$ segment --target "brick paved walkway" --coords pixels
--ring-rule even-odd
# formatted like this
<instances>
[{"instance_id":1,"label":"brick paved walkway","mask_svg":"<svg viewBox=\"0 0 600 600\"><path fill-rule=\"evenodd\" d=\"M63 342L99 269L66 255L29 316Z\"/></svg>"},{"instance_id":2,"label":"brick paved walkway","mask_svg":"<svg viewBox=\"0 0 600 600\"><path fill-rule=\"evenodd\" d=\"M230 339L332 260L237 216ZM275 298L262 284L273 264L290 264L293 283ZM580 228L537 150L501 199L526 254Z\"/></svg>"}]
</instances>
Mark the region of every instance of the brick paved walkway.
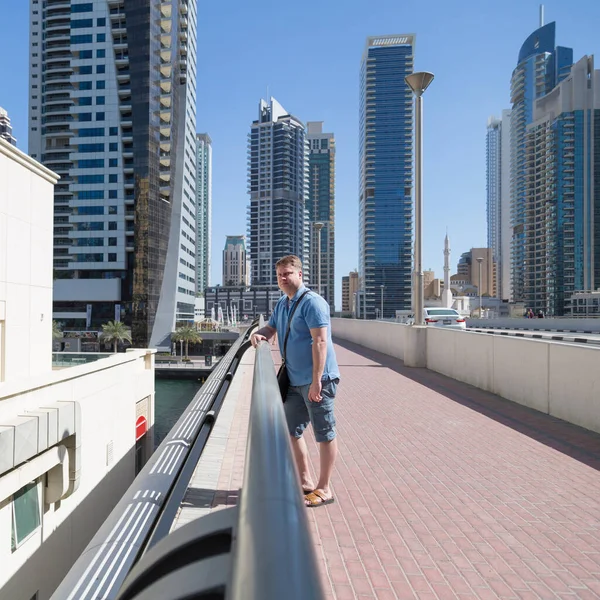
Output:
<instances>
[{"instance_id":1,"label":"brick paved walkway","mask_svg":"<svg viewBox=\"0 0 600 600\"><path fill-rule=\"evenodd\" d=\"M542 598L600 598L600 436L509 402L430 371L404 368L402 362L345 341L335 344L342 375L337 402L340 454L334 477L335 504L308 512L320 566L328 598L415 598L430 599ZM228 442L236 458L223 464L219 477L220 486L238 483L243 460L237 432L246 431L248 394L238 399ZM235 501L235 489L221 491L219 504ZM309 444L313 461L317 460L317 449L311 435Z\"/></svg>"}]
</instances>

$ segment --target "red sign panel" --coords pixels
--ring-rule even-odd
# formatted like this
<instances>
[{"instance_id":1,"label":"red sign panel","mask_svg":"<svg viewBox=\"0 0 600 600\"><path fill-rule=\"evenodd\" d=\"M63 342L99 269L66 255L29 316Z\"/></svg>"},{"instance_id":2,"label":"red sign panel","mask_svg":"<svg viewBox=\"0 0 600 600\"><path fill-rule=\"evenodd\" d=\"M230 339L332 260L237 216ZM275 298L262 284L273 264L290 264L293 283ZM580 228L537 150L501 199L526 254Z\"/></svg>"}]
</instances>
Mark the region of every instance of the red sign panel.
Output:
<instances>
[{"instance_id":1,"label":"red sign panel","mask_svg":"<svg viewBox=\"0 0 600 600\"><path fill-rule=\"evenodd\" d=\"M147 430L147 421L145 417L141 416L137 418L136 425L136 441L137 441L146 434Z\"/></svg>"}]
</instances>

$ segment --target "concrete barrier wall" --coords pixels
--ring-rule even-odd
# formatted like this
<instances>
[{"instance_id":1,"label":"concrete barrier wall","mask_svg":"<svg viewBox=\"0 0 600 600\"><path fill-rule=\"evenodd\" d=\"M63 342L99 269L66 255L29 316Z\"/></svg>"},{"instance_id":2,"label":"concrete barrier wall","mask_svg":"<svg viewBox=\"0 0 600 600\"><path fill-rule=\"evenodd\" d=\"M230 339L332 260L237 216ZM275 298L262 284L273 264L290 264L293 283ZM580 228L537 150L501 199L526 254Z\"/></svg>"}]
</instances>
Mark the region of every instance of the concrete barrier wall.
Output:
<instances>
[{"instance_id":1,"label":"concrete barrier wall","mask_svg":"<svg viewBox=\"0 0 600 600\"><path fill-rule=\"evenodd\" d=\"M549 363L549 410L550 414L564 420L600 433L600 348L576 346L556 343L550 344Z\"/></svg>"},{"instance_id":2,"label":"concrete barrier wall","mask_svg":"<svg viewBox=\"0 0 600 600\"><path fill-rule=\"evenodd\" d=\"M332 335L400 359L404 361L405 325L397 323L380 321L334 318L332 322Z\"/></svg>"},{"instance_id":3,"label":"concrete barrier wall","mask_svg":"<svg viewBox=\"0 0 600 600\"><path fill-rule=\"evenodd\" d=\"M427 368L488 391L493 391L494 364L493 343L493 336L487 336L458 331L446 330L439 328L429 328L427 332Z\"/></svg>"},{"instance_id":4,"label":"concrete barrier wall","mask_svg":"<svg viewBox=\"0 0 600 600\"><path fill-rule=\"evenodd\" d=\"M505 398L548 414L548 386L549 350L551 342L490 335L493 340L494 348L494 385L491 391Z\"/></svg>"},{"instance_id":5,"label":"concrete barrier wall","mask_svg":"<svg viewBox=\"0 0 600 600\"><path fill-rule=\"evenodd\" d=\"M579 346L565 343L468 332L431 327L427 329L426 345L427 368L531 408L600 433L600 348ZM407 325L345 319L332 319L332 332L336 336L401 359L403 359Z\"/></svg>"},{"instance_id":6,"label":"concrete barrier wall","mask_svg":"<svg viewBox=\"0 0 600 600\"><path fill-rule=\"evenodd\" d=\"M508 318L496 318L492 319L467 319L467 328L474 328L514 329L535 330L559 330L577 332L585 332L596 333L600 332L600 318L592 319L555 318L541 319Z\"/></svg>"}]
</instances>

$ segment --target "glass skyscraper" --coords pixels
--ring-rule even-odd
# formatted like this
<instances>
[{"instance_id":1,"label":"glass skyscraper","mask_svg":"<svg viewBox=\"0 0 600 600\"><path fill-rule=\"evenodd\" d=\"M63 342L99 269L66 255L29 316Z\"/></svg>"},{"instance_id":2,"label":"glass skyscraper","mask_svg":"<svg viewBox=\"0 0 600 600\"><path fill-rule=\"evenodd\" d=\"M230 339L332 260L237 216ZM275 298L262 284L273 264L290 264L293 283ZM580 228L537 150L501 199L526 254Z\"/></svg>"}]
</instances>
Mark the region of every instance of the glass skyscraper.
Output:
<instances>
[{"instance_id":1,"label":"glass skyscraper","mask_svg":"<svg viewBox=\"0 0 600 600\"><path fill-rule=\"evenodd\" d=\"M259 118L252 123L248 139L248 186L250 197L250 204L248 208L248 235L252 286L277 286L275 263L284 255L295 254L303 261L305 276L309 278L308 249L308 217L306 207L308 191L308 151L305 128L301 121L287 112L275 99L271 97L270 101L261 100L259 106Z\"/></svg>"},{"instance_id":2,"label":"glass skyscraper","mask_svg":"<svg viewBox=\"0 0 600 600\"><path fill-rule=\"evenodd\" d=\"M196 188L196 208L197 212L196 223L197 240L196 245L196 293L204 293L205 288L210 286L212 216L212 142L210 136L204 132L196 135L196 155L197 165Z\"/></svg>"},{"instance_id":3,"label":"glass skyscraper","mask_svg":"<svg viewBox=\"0 0 600 600\"><path fill-rule=\"evenodd\" d=\"M534 120L534 102L552 91L558 83L568 76L573 60L573 51L569 48L555 46L555 23L552 22L534 31L526 40L520 49L517 65L512 75L511 84L511 99L512 105L510 134L511 162L511 224L512 230L511 253L511 272L513 301L527 301L526 282L526 271L531 268L532 255L526 252L527 223L533 209L527 194L528 165L526 158L526 146L527 128Z\"/></svg>"},{"instance_id":4,"label":"glass skyscraper","mask_svg":"<svg viewBox=\"0 0 600 600\"><path fill-rule=\"evenodd\" d=\"M333 133L323 133L323 122L307 122L307 138L309 146L309 179L307 204L309 217L311 237L310 248L310 259L311 287L316 291L319 280L318 270L320 264L320 293L327 300L333 312L335 305L335 291L334 287L335 275L335 141ZM320 237L314 223L323 225L320 231Z\"/></svg>"},{"instance_id":5,"label":"glass skyscraper","mask_svg":"<svg viewBox=\"0 0 600 600\"><path fill-rule=\"evenodd\" d=\"M196 275L196 162L196 0L149 1L145 0L30 0L31 17L30 56L30 123L29 150L32 156L61 176L55 188L54 271L54 317L69 327L97 329L109 320L118 319L131 326L135 346L165 347L177 320L193 319Z\"/></svg>"},{"instance_id":6,"label":"glass skyscraper","mask_svg":"<svg viewBox=\"0 0 600 600\"><path fill-rule=\"evenodd\" d=\"M411 308L412 237L413 223L413 96L404 79L413 70L415 35L410 35L368 37L362 60L360 77L359 162L359 269L365 297L366 315L362 309L360 317L375 318L383 305L383 317L395 316L395 310L407 310Z\"/></svg>"},{"instance_id":7,"label":"glass skyscraper","mask_svg":"<svg viewBox=\"0 0 600 600\"><path fill-rule=\"evenodd\" d=\"M535 101L532 123L527 129L525 140L525 237L524 300L527 305L550 316L562 316L574 292L595 290L600 284L600 158L600 71L594 69L593 57L584 56L571 69L568 77L545 96Z\"/></svg>"}]
</instances>

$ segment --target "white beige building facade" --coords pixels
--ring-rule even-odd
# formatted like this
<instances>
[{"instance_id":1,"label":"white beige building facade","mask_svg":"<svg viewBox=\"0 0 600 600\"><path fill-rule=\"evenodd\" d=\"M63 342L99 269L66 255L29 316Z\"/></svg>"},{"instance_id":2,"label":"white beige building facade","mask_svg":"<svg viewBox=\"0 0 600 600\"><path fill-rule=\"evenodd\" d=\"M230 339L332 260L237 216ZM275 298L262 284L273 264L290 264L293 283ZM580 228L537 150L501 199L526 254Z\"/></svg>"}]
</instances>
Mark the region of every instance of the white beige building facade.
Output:
<instances>
[{"instance_id":1,"label":"white beige building facade","mask_svg":"<svg viewBox=\"0 0 600 600\"><path fill-rule=\"evenodd\" d=\"M153 350L138 350L117 354L90 354L53 357L52 350L52 298L53 190L57 175L0 139L0 565L0 598L47 600L132 481L136 472L150 455L153 446L154 368Z\"/></svg>"}]
</instances>

